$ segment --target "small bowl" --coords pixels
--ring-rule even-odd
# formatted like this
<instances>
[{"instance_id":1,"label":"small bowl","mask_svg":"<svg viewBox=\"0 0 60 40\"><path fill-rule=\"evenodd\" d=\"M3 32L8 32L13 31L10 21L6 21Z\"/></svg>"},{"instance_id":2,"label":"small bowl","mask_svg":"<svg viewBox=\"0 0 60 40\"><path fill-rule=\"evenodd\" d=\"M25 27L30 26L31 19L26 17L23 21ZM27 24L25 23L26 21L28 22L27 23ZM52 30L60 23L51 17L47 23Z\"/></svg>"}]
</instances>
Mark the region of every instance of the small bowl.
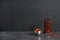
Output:
<instances>
[{"instance_id":1,"label":"small bowl","mask_svg":"<svg viewBox=\"0 0 60 40\"><path fill-rule=\"evenodd\" d=\"M41 35L42 32L40 28L36 28L35 30L34 28L34 34L37 35Z\"/></svg>"}]
</instances>

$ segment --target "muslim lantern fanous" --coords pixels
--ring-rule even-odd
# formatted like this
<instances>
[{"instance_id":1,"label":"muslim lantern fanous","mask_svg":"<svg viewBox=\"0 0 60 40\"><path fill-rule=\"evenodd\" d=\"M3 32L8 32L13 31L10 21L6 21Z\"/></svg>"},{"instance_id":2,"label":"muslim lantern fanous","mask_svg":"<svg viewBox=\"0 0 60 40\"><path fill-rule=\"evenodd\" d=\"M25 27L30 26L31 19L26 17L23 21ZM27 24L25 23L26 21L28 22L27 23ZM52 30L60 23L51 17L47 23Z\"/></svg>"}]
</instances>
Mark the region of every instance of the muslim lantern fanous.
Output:
<instances>
[{"instance_id":1,"label":"muslim lantern fanous","mask_svg":"<svg viewBox=\"0 0 60 40\"><path fill-rule=\"evenodd\" d=\"M52 23L51 19L47 18L45 21L45 33L51 33L51 21Z\"/></svg>"}]
</instances>

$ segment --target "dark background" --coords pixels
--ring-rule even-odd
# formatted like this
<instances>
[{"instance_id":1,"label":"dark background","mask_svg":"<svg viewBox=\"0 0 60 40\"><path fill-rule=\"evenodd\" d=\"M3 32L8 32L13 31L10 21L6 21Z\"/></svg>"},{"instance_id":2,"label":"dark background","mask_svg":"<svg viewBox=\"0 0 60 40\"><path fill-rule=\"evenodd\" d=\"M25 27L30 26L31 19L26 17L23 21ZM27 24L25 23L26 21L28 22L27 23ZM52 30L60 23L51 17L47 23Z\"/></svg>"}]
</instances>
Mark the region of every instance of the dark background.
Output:
<instances>
[{"instance_id":1,"label":"dark background","mask_svg":"<svg viewBox=\"0 0 60 40\"><path fill-rule=\"evenodd\" d=\"M28 31L32 30L33 26L40 26L43 30L44 26L44 20L47 18L51 18L52 22L52 30L55 31L60 31L60 0L1 0L0 3L0 27L2 27L6 30L13 30L26 31L24 30Z\"/></svg>"}]
</instances>

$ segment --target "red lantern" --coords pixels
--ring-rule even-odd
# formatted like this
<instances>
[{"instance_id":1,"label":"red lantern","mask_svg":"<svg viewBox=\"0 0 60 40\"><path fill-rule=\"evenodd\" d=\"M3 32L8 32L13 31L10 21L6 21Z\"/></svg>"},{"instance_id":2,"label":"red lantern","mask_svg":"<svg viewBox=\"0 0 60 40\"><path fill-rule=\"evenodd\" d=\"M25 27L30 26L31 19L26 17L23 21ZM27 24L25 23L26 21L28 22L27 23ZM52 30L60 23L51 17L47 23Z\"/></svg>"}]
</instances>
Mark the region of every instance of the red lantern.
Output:
<instances>
[{"instance_id":1,"label":"red lantern","mask_svg":"<svg viewBox=\"0 0 60 40\"><path fill-rule=\"evenodd\" d=\"M46 27L45 25L46 29L46 31L45 29L46 33L51 33L51 20L50 19L46 19L46 24L45 22Z\"/></svg>"}]
</instances>

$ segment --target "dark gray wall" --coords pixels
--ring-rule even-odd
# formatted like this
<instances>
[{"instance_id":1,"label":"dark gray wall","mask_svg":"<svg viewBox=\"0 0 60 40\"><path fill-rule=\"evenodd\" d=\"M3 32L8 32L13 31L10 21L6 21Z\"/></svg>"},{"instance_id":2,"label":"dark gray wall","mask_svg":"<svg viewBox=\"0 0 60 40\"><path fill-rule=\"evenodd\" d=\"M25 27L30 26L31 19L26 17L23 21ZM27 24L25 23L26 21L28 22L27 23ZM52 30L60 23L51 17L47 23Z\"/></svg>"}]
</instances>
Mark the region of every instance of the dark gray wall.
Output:
<instances>
[{"instance_id":1,"label":"dark gray wall","mask_svg":"<svg viewBox=\"0 0 60 40\"><path fill-rule=\"evenodd\" d=\"M53 29L53 31L60 31L60 0L3 0L3 1L0 1L0 3L1 5L0 5L0 24L5 24L9 26L6 26L6 29L11 28L11 31L13 28L14 30L31 30L33 28L34 25L38 25L38 26L41 26L42 29L43 29L43 26L44 24L43 23L44 23L44 21L46 18L51 18L52 21L52 29ZM7 28L7 27L9 27ZM15 28L14 28L15 27ZM22 29L23 28L23 29Z\"/></svg>"}]
</instances>

